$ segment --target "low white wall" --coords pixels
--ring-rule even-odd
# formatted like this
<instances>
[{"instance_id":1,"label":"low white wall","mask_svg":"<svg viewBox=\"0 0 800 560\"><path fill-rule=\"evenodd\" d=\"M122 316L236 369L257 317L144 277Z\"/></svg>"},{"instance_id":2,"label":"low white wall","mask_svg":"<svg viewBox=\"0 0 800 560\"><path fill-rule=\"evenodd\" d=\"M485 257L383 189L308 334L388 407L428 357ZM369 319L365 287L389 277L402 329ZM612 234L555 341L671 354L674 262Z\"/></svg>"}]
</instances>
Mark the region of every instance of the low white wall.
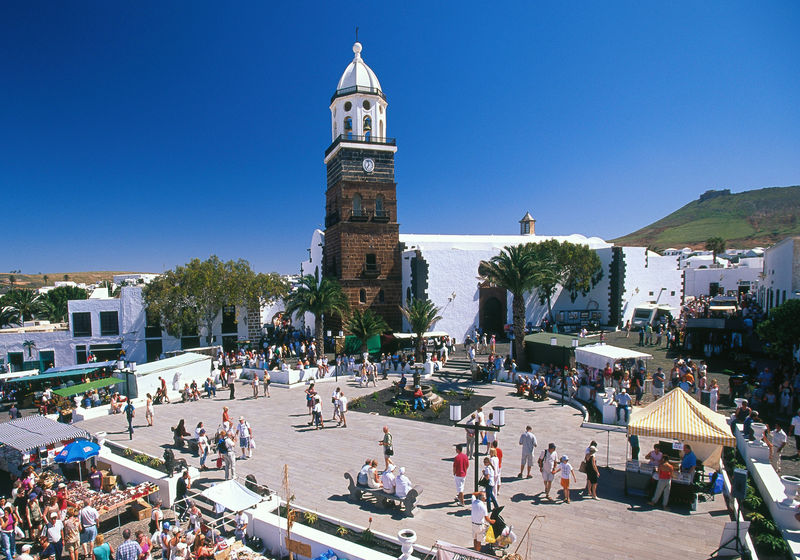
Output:
<instances>
[{"instance_id":1,"label":"low white wall","mask_svg":"<svg viewBox=\"0 0 800 560\"><path fill-rule=\"evenodd\" d=\"M314 558L324 553L329 549L334 551L338 557L350 560L396 560L393 556L387 555L329 534L314 528L297 523L292 526L291 539L311 546L311 557ZM275 514L261 511L257 508L252 514L252 533L261 538L272 555L281 556L287 553L285 542L286 519Z\"/></svg>"},{"instance_id":2,"label":"low white wall","mask_svg":"<svg viewBox=\"0 0 800 560\"><path fill-rule=\"evenodd\" d=\"M159 496L165 507L170 507L175 499L177 490L177 480L182 476L180 472L169 477L164 473L115 454L107 446L101 446L98 460L111 466L112 473L120 478L125 484L129 483L138 484L144 482L152 482L159 486ZM196 468L189 466L190 477L196 477L200 474Z\"/></svg>"},{"instance_id":3,"label":"low white wall","mask_svg":"<svg viewBox=\"0 0 800 560\"><path fill-rule=\"evenodd\" d=\"M218 373L211 370L211 357L194 362L158 371L145 375L136 376L137 398L145 398L147 393L154 395L156 391L160 386L159 376L166 380L170 400L186 385L196 381L202 392L202 386L206 379L214 376Z\"/></svg>"},{"instance_id":4,"label":"low white wall","mask_svg":"<svg viewBox=\"0 0 800 560\"><path fill-rule=\"evenodd\" d=\"M737 423L736 437L737 447L740 453L744 457L746 466L755 485L759 491L775 522L781 530L791 549L793 557L800 557L800 522L795 519L798 502L794 502L790 507L782 503L785 498L785 489L780 477L769 462L769 450L766 444L747 441L743 435L742 425Z\"/></svg>"}]
</instances>

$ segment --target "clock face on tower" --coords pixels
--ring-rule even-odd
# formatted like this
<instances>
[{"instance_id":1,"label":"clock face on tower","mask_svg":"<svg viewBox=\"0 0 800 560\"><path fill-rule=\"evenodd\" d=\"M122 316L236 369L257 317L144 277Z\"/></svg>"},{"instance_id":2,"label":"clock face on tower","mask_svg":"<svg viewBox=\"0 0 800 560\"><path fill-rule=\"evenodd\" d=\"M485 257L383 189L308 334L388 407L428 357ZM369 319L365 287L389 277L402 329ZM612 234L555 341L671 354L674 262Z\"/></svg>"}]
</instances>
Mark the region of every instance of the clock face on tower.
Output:
<instances>
[{"instance_id":1,"label":"clock face on tower","mask_svg":"<svg viewBox=\"0 0 800 560\"><path fill-rule=\"evenodd\" d=\"M375 164L373 159L369 158L365 158L362 163L363 170L367 173L371 173L374 169Z\"/></svg>"}]
</instances>

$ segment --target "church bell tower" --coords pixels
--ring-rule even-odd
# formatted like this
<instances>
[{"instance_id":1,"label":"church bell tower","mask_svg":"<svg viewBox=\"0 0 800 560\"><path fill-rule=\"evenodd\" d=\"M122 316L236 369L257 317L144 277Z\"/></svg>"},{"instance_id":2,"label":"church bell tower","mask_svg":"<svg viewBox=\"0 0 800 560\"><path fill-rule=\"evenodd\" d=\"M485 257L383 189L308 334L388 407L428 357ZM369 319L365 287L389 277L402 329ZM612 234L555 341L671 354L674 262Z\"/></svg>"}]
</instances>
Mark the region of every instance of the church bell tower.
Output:
<instances>
[{"instance_id":1,"label":"church bell tower","mask_svg":"<svg viewBox=\"0 0 800 560\"><path fill-rule=\"evenodd\" d=\"M399 309L402 294L401 253L394 172L395 139L387 136L387 100L376 75L361 57L362 45L357 42L353 45L354 57L342 75L330 103L332 142L325 152L327 177L324 261L323 274L338 279L353 309L370 309L383 317L393 330L400 330L402 321Z\"/></svg>"}]
</instances>

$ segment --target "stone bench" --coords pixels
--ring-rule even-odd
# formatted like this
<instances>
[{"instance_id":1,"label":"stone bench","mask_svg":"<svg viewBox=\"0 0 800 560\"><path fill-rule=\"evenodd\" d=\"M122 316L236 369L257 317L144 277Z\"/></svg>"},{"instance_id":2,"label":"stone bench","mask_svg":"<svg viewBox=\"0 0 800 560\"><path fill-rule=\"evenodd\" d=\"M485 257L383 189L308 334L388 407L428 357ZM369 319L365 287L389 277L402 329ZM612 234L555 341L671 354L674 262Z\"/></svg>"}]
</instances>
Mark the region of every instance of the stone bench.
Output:
<instances>
[{"instance_id":1,"label":"stone bench","mask_svg":"<svg viewBox=\"0 0 800 560\"><path fill-rule=\"evenodd\" d=\"M410 490L405 498L401 498L393 494L389 494L381 489L374 489L357 485L357 473L355 476L349 472L345 472L344 477L348 482L348 489L351 499L356 502L361 501L365 495L372 495L376 497L379 505L383 506L388 502L402 504L405 515L412 518L414 515L413 511L416 506L419 495L422 493L422 487L416 485Z\"/></svg>"}]
</instances>

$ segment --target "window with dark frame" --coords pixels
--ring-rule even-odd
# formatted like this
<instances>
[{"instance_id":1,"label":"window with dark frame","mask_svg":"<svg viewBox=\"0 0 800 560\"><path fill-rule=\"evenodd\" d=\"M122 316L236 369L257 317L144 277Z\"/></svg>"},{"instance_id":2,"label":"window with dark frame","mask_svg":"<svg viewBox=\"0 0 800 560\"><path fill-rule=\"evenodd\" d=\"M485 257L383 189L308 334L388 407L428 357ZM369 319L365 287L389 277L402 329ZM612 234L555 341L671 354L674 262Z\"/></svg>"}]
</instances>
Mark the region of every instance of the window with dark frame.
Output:
<instances>
[{"instance_id":1,"label":"window with dark frame","mask_svg":"<svg viewBox=\"0 0 800 560\"><path fill-rule=\"evenodd\" d=\"M362 288L359 292L359 302L363 304L367 303L366 302L366 290Z\"/></svg>"},{"instance_id":2,"label":"window with dark frame","mask_svg":"<svg viewBox=\"0 0 800 560\"><path fill-rule=\"evenodd\" d=\"M72 321L73 337L92 337L91 316L91 312L76 312L72 314Z\"/></svg>"},{"instance_id":3,"label":"window with dark frame","mask_svg":"<svg viewBox=\"0 0 800 560\"><path fill-rule=\"evenodd\" d=\"M101 336L114 336L119 335L120 330L119 327L118 311L102 311L99 313L100 319L100 330Z\"/></svg>"}]
</instances>

